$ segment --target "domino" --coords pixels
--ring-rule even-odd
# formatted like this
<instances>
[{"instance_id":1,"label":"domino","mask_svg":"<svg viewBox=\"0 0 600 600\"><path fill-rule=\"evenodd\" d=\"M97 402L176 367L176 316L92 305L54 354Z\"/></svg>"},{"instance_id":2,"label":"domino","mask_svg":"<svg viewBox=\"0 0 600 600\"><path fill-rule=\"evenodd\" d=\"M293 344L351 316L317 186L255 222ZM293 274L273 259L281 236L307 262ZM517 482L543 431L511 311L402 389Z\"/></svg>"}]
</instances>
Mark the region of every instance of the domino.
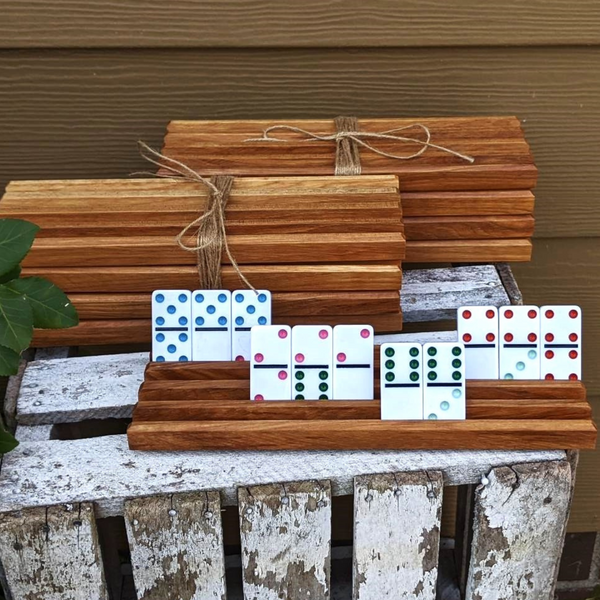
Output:
<instances>
[{"instance_id":1,"label":"domino","mask_svg":"<svg viewBox=\"0 0 600 600\"><path fill-rule=\"evenodd\" d=\"M250 382L250 395L252 400L291 400L291 327L282 325L252 326L251 335L251 359Z\"/></svg>"},{"instance_id":2,"label":"domino","mask_svg":"<svg viewBox=\"0 0 600 600\"><path fill-rule=\"evenodd\" d=\"M231 292L227 290L194 290L192 294L192 356L194 361L231 361L231 351Z\"/></svg>"},{"instance_id":3,"label":"domino","mask_svg":"<svg viewBox=\"0 0 600 600\"><path fill-rule=\"evenodd\" d=\"M369 325L338 325L333 328L333 360L334 364L333 385L333 399L354 399L361 400L374 398L373 370L374 356L374 335L373 328Z\"/></svg>"},{"instance_id":4,"label":"domino","mask_svg":"<svg viewBox=\"0 0 600 600\"><path fill-rule=\"evenodd\" d=\"M517 379L540 380L540 309L535 306L515 306L501 307L499 313L499 379Z\"/></svg>"},{"instance_id":5,"label":"domino","mask_svg":"<svg viewBox=\"0 0 600 600\"><path fill-rule=\"evenodd\" d=\"M191 309L191 293L187 290L155 290L152 295L151 305L152 309L152 352L153 360L159 362L190 361L192 356Z\"/></svg>"},{"instance_id":6,"label":"domino","mask_svg":"<svg viewBox=\"0 0 600 600\"><path fill-rule=\"evenodd\" d=\"M332 398L333 387L332 378L333 332L331 326L301 325L292 328L292 352L293 384L292 397L297 400L326 400Z\"/></svg>"},{"instance_id":7,"label":"domino","mask_svg":"<svg viewBox=\"0 0 600 600\"><path fill-rule=\"evenodd\" d=\"M271 293L266 290L237 290L232 292L232 360L239 361L250 360L251 350L251 328L258 325L271 325Z\"/></svg>"},{"instance_id":8,"label":"domino","mask_svg":"<svg viewBox=\"0 0 600 600\"><path fill-rule=\"evenodd\" d=\"M426 343L423 348L424 398L424 415L426 419L455 420L464 420L466 416L465 355L465 346L459 342Z\"/></svg>"},{"instance_id":9,"label":"domino","mask_svg":"<svg viewBox=\"0 0 600 600\"><path fill-rule=\"evenodd\" d=\"M465 365L466 379L498 379L498 363L499 359L498 336L499 325L497 308L493 306L466 306L458 308L457 315L458 340L465 345Z\"/></svg>"},{"instance_id":10,"label":"domino","mask_svg":"<svg viewBox=\"0 0 600 600\"><path fill-rule=\"evenodd\" d=\"M544 306L540 307L541 321L540 335L543 346L541 357L541 377L545 379L570 380L580 380L582 376L581 357L581 346L582 324L581 308L573 305L565 306Z\"/></svg>"},{"instance_id":11,"label":"domino","mask_svg":"<svg viewBox=\"0 0 600 600\"><path fill-rule=\"evenodd\" d=\"M381 400L381 420L418 420L423 419L423 349L421 344L415 343L383 343L380 348L380 378Z\"/></svg>"}]
</instances>

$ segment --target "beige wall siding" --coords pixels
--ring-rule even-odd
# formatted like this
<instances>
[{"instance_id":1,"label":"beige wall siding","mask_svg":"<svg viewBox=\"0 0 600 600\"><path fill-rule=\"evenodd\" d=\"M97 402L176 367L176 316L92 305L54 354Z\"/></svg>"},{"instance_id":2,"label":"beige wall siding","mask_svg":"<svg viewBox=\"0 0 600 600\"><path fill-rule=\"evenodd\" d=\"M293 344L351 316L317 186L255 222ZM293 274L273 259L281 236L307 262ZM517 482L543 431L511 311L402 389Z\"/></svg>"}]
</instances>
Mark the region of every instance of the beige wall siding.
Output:
<instances>
[{"instance_id":1,"label":"beige wall siding","mask_svg":"<svg viewBox=\"0 0 600 600\"><path fill-rule=\"evenodd\" d=\"M521 118L540 169L536 214L537 224L533 263L515 268L528 303L580 302L584 309L584 375L600 417L599 339L600 335L600 143L600 3L590 0L573 3L541 0L488 3L479 1L347 0L292 2L285 0L160 1L155 0L88 3L81 0L52 2L10 0L3 2L0 23L0 186L11 179L122 176L145 166L135 151L138 138L158 146L169 118L248 118L362 116L517 115ZM570 527L578 531L600 530L598 469L600 453L584 454Z\"/></svg>"}]
</instances>

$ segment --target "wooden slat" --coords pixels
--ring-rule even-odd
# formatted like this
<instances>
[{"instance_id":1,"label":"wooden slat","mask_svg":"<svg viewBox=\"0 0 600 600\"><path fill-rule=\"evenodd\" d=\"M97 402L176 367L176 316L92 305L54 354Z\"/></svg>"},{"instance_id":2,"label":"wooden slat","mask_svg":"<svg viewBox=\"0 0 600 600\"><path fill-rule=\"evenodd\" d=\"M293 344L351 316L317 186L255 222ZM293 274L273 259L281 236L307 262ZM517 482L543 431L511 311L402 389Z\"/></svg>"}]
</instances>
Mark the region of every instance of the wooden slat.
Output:
<instances>
[{"instance_id":1,"label":"wooden slat","mask_svg":"<svg viewBox=\"0 0 600 600\"><path fill-rule=\"evenodd\" d=\"M50 330L46 329L35 329L31 347L61 346L68 345L100 345L146 343L151 341L152 329L150 320L138 319L134 320L99 320L81 321L77 326L67 329ZM390 332L397 332L402 330L402 313L398 312L372 315L350 315L346 314L303 316L287 316L274 318L274 324L286 324L291 326L299 324L328 324L334 326L340 324L363 324L367 321L372 325L377 333Z\"/></svg>"},{"instance_id":2,"label":"wooden slat","mask_svg":"<svg viewBox=\"0 0 600 600\"><path fill-rule=\"evenodd\" d=\"M441 472L434 471L360 476L355 479L354 506L353 599L358 600L378 600L385 597L410 598L417 600L435 600L438 569L443 488L443 477Z\"/></svg>"},{"instance_id":3,"label":"wooden slat","mask_svg":"<svg viewBox=\"0 0 600 600\"><path fill-rule=\"evenodd\" d=\"M34 508L0 515L0 558L5 572L12 597L16 599L26 599L63 600L68 597L73 600L108 599L93 505L89 502L75 503L65 505Z\"/></svg>"},{"instance_id":4,"label":"wooden slat","mask_svg":"<svg viewBox=\"0 0 600 600\"><path fill-rule=\"evenodd\" d=\"M228 506L237 504L237 487L268 484L277 481L299 481L325 479L332 481L332 493L336 496L353 494L353 479L356 475L381 473L383 464L388 471L443 470L446 485L460 485L479 482L483 473L496 466L509 464L565 459L564 451L506 452L478 451L467 453L456 451L439 451L374 452L369 451L331 452L206 452L130 453L125 434L75 440L52 440L41 443L25 442L3 458L3 467L0 473L0 512L80 501L84 498L94 502L98 517L123 515L123 503L126 499L144 496L219 489L223 504ZM30 493L32 484L36 490L35 494Z\"/></svg>"},{"instance_id":5,"label":"wooden slat","mask_svg":"<svg viewBox=\"0 0 600 600\"><path fill-rule=\"evenodd\" d=\"M406 243L406 253L404 262L411 263L444 262L442 261L457 262L525 262L531 260L532 246L530 240L522 239L503 240L499 239L485 239L487 240L411 241Z\"/></svg>"},{"instance_id":6,"label":"wooden slat","mask_svg":"<svg viewBox=\"0 0 600 600\"><path fill-rule=\"evenodd\" d=\"M209 492L174 494L132 499L125 502L124 513L136 591L138 600L179 600L183 598L191 600L222 599L226 597L224 552L219 492Z\"/></svg>"},{"instance_id":7,"label":"wooden slat","mask_svg":"<svg viewBox=\"0 0 600 600\"><path fill-rule=\"evenodd\" d=\"M261 264L296 263L390 261L397 262L404 257L404 239L399 233L374 233L370 234L330 234L326 236L310 234L255 236L232 236L228 238L229 249L239 264ZM195 253L183 251L171 237L153 236L123 238L114 237L58 238L41 238L36 240L30 252L24 260L23 265L29 267L132 266L155 265L183 265L196 264L197 260ZM222 258L224 264L230 262L225 253Z\"/></svg>"},{"instance_id":8,"label":"wooden slat","mask_svg":"<svg viewBox=\"0 0 600 600\"><path fill-rule=\"evenodd\" d=\"M343 11L343 4L309 0L303 6L266 0L246 5L235 2L218 3L202 9L184 2L172 2L167 19L161 4L150 2L141 14L134 0L129 0L115 4L104 0L91 9L87 3L58 3L51 8L43 4L35 11L16 0L7 1L0 46L4 48L199 48L210 49L217 48L362 47L372 47L374 39L380 47L533 46L598 45L600 20L597 5L592 1L579 1L576 12L561 3L549 3L538 0L524 4L507 2L489 5L470 0L451 8L442 0L427 3L409 2L400 6L380 0L367 7L359 3L353 11ZM399 37L398 32L407 21L412 26ZM265 21L265 15L270 15L272 23ZM229 26L222 31L224 21Z\"/></svg>"},{"instance_id":9,"label":"wooden slat","mask_svg":"<svg viewBox=\"0 0 600 600\"><path fill-rule=\"evenodd\" d=\"M403 192L401 197L402 209L405 218L418 217L496 215L533 215L534 203L534 194L529 190L514 190L508 191L494 190L492 191L450 192Z\"/></svg>"},{"instance_id":10,"label":"wooden slat","mask_svg":"<svg viewBox=\"0 0 600 600\"><path fill-rule=\"evenodd\" d=\"M594 449L596 441L596 428L590 420L503 420L427 421L405 421L400 429L394 421L369 421L339 420L333 429L330 421L312 420L309 428L300 427L296 421L147 422L130 424L128 431L129 448L136 450L227 450L231 449L276 450L310 450L437 449L538 449L565 448Z\"/></svg>"},{"instance_id":11,"label":"wooden slat","mask_svg":"<svg viewBox=\"0 0 600 600\"><path fill-rule=\"evenodd\" d=\"M277 318L289 315L300 316L310 316L339 314L370 315L398 311L400 306L400 295L396 290L387 292L360 292L330 293L326 292L300 293L276 293L272 295L272 314ZM77 310L81 320L90 320L149 319L151 315L151 294L70 294L69 298Z\"/></svg>"},{"instance_id":12,"label":"wooden slat","mask_svg":"<svg viewBox=\"0 0 600 600\"><path fill-rule=\"evenodd\" d=\"M402 273L398 266L390 265L346 264L342 265L244 265L241 270L250 281L273 292L355 291L400 290ZM49 278L66 292L92 293L97 292L133 293L150 292L160 288L196 289L198 285L198 273L196 266L96 267L92 270L82 267L41 269L23 268L23 276L41 276ZM222 285L227 289L240 289L244 285L231 266L222 266Z\"/></svg>"},{"instance_id":13,"label":"wooden slat","mask_svg":"<svg viewBox=\"0 0 600 600\"><path fill-rule=\"evenodd\" d=\"M519 465L495 468L476 490L474 527L470 566L465 597L469 600L490 597L519 597L525 600L552 598L557 575L570 497L571 469L567 460L540 464Z\"/></svg>"},{"instance_id":14,"label":"wooden slat","mask_svg":"<svg viewBox=\"0 0 600 600\"><path fill-rule=\"evenodd\" d=\"M244 595L246 600L288 597L300 600L330 599L331 509L331 489L329 481L321 480L238 488Z\"/></svg>"},{"instance_id":15,"label":"wooden slat","mask_svg":"<svg viewBox=\"0 0 600 600\"><path fill-rule=\"evenodd\" d=\"M533 235L534 227L534 220L532 216L494 216L484 217L462 216L452 217L411 217L405 218L405 234L407 242L423 240L463 240L528 238Z\"/></svg>"},{"instance_id":16,"label":"wooden slat","mask_svg":"<svg viewBox=\"0 0 600 600\"><path fill-rule=\"evenodd\" d=\"M254 402L249 399L248 385L235 385L243 382L220 382L209 390L203 389L203 398L199 398L194 389L202 389L203 382L196 382L184 391L179 387L180 381L169 382L173 390L156 390L150 394L146 382L141 392L138 404L134 410L133 417L136 423L148 421L204 421L251 420L340 420L381 419L380 400L362 401L346 401L340 400L328 402L302 401L282 401ZM528 397L516 400L498 399L467 399L467 419L517 419L592 420L592 409L588 402L583 400L536 400Z\"/></svg>"}]
</instances>

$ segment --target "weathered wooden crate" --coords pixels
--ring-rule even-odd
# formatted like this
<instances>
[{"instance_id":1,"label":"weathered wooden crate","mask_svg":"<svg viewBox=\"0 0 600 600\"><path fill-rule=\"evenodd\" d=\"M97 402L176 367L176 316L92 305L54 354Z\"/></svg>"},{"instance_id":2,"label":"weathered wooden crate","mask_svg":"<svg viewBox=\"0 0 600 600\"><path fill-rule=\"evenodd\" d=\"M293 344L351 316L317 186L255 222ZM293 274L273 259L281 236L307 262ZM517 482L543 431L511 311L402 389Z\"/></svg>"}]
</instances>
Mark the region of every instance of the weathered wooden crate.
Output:
<instances>
[{"instance_id":1,"label":"weathered wooden crate","mask_svg":"<svg viewBox=\"0 0 600 600\"><path fill-rule=\"evenodd\" d=\"M6 592L15 600L138 598L147 600L228 598L309 600L335 598L457 598L461 587L466 598L552 598L573 487L576 457L561 450L528 452L413 451L279 452L130 452L123 428L134 407L148 354L141 353L64 358L56 351L38 353L10 383L7 406L13 407L21 445L4 459L0 473L0 555ZM426 330L452 321L460 304L504 304L521 301L507 270L482 266L406 272L403 298L405 319ZM456 581L440 576L440 537L443 493L451 486L460 486L464 503L454 553L458 570ZM332 547L332 518L334 497L354 495L353 551ZM225 553L223 509L238 505L240 550ZM455 330L400 334L393 339L455 339ZM127 555L119 557L115 549L119 525L126 533ZM346 552L353 565L348 578L336 567ZM136 592L122 588L126 568L131 568Z\"/></svg>"}]
</instances>

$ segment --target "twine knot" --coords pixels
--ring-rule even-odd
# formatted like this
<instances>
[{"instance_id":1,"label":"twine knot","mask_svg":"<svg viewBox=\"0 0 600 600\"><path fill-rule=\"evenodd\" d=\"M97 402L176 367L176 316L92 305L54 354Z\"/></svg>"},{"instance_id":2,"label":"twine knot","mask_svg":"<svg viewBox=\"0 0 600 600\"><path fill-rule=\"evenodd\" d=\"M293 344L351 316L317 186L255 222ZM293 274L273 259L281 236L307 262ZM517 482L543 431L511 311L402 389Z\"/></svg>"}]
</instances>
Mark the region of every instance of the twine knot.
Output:
<instances>
[{"instance_id":1,"label":"twine knot","mask_svg":"<svg viewBox=\"0 0 600 600\"><path fill-rule=\"evenodd\" d=\"M247 287L256 292L256 290L242 273L228 246L225 224L225 210L235 177L221 175L213 176L209 181L183 163L159 153L140 140L138 146L142 157L162 169L166 170L169 174L149 173L154 176L198 183L208 188L209 192L206 208L202 214L184 227L175 239L181 249L197 253L197 265L201 289L218 289L222 287L221 278L221 257L224 250L234 270ZM189 243L187 239L194 239L193 243Z\"/></svg>"},{"instance_id":2,"label":"twine knot","mask_svg":"<svg viewBox=\"0 0 600 600\"><path fill-rule=\"evenodd\" d=\"M425 125L417 123L380 132L372 132L360 131L358 119L354 117L337 117L334 121L336 128L336 133L322 135L299 127L281 124L265 128L261 137L245 139L245 142L271 142L290 143L292 140L277 137L270 134L277 131L286 131L298 133L304 136L303 142L336 142L335 175L361 175L360 151L359 145L378 155L397 160L411 160L420 156L429 148L437 149L457 157L470 163L474 163L474 158L451 149L431 142L431 132ZM404 155L387 152L374 146L371 140L390 140L399 144L406 143L414 143L420 145L419 149L414 152ZM404 131L416 128L425 134L425 139L397 135L398 132Z\"/></svg>"}]
</instances>

